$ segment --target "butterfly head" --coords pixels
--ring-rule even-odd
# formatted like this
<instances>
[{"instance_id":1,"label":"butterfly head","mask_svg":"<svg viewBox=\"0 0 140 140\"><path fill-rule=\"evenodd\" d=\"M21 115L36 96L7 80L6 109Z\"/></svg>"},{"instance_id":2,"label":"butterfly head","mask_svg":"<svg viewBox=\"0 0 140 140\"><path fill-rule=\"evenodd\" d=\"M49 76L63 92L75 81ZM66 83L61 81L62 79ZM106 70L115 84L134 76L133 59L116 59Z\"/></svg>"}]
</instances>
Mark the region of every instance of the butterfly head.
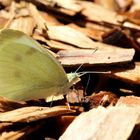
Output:
<instances>
[{"instance_id":1,"label":"butterfly head","mask_svg":"<svg viewBox=\"0 0 140 140\"><path fill-rule=\"evenodd\" d=\"M70 86L74 84L75 84L81 80L80 77L81 76L77 73L68 73L67 75L70 85Z\"/></svg>"}]
</instances>

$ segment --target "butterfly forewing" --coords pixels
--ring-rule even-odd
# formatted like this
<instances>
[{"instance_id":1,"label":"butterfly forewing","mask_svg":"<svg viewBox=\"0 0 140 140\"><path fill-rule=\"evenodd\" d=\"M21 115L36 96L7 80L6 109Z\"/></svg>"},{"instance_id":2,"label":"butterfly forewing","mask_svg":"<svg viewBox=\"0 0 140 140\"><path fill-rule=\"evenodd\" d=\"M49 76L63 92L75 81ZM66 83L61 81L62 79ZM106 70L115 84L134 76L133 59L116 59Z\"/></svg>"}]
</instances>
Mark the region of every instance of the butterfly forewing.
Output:
<instances>
[{"instance_id":1,"label":"butterfly forewing","mask_svg":"<svg viewBox=\"0 0 140 140\"><path fill-rule=\"evenodd\" d=\"M33 47L27 43L18 43L15 41L9 41L10 39L7 40L10 42L5 43L6 39L0 45L0 96L4 96L10 99L19 100L26 100L38 98L45 98L57 93L61 91L60 89L66 84L68 83L68 79L65 72L62 67L52 55L48 52L43 53L34 47ZM0 40L5 38L0 34ZM26 41L26 34L24 37L24 41ZM14 32L13 35L11 36L14 36ZM33 44L36 45L36 43Z\"/></svg>"}]
</instances>

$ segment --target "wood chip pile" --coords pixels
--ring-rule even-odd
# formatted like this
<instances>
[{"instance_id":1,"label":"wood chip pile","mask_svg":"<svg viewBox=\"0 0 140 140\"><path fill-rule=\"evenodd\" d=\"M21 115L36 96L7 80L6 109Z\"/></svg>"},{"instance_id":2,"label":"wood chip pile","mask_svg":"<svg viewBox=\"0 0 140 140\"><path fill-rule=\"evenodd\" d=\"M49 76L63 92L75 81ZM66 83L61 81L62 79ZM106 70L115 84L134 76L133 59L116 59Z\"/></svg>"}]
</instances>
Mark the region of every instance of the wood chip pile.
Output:
<instances>
[{"instance_id":1,"label":"wood chip pile","mask_svg":"<svg viewBox=\"0 0 140 140\"><path fill-rule=\"evenodd\" d=\"M49 50L63 66L67 73L78 71L88 73L80 77L81 81L72 87L68 92L67 97L54 101L46 102L45 99L34 100L23 102L10 101L2 97L0 99L0 139L5 140L27 139L42 140L99 140L140 140L140 1L138 0L54 0L0 0L0 29L5 28L20 30L33 38L41 44L45 48ZM65 104L69 103L69 107Z\"/></svg>"}]
</instances>

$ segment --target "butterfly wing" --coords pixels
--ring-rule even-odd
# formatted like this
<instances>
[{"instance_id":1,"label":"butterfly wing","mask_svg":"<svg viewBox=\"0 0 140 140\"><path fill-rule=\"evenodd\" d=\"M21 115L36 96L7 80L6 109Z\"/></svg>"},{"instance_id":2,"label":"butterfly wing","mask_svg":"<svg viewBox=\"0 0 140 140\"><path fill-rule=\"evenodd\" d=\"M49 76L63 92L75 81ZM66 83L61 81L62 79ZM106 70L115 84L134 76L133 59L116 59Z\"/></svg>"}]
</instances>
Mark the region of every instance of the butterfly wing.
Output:
<instances>
[{"instance_id":1,"label":"butterfly wing","mask_svg":"<svg viewBox=\"0 0 140 140\"><path fill-rule=\"evenodd\" d=\"M0 33L0 43L1 43L0 47L3 46L3 48L6 44L17 43L27 45L31 47L35 48L41 51L42 49L41 45L30 37L31 36L28 36L24 33L20 31L16 30L8 29L4 29L6 30L2 30Z\"/></svg>"},{"instance_id":2,"label":"butterfly wing","mask_svg":"<svg viewBox=\"0 0 140 140\"><path fill-rule=\"evenodd\" d=\"M69 83L65 72L62 67L52 55L48 52L44 54L40 51L34 47L31 46L35 45L33 40L32 45L26 45L29 43L24 43L13 41L13 40L6 43L5 44L6 40L3 36L3 32L1 35L0 33L0 40L2 40L2 42L0 45L0 96L3 96L13 100L26 100L40 98L45 98L55 94L58 94L65 85ZM9 37L14 35L14 33L9 36ZM26 35L24 35L24 38L26 38Z\"/></svg>"}]
</instances>

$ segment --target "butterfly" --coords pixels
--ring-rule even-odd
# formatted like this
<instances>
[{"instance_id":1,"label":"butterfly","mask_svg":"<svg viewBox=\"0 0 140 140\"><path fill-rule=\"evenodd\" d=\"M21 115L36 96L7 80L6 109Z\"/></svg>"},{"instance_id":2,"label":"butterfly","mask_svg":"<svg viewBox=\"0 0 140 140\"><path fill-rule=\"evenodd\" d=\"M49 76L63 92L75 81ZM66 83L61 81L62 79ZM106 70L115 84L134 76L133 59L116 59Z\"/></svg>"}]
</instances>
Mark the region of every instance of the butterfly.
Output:
<instances>
[{"instance_id":1,"label":"butterfly","mask_svg":"<svg viewBox=\"0 0 140 140\"><path fill-rule=\"evenodd\" d=\"M40 44L30 37L28 36L24 33L20 31L9 29L5 29L0 32L0 96L2 96L12 100L23 100L21 101L29 100L33 99L46 98L50 96L64 95L69 88L76 82L79 81L79 75L75 73L70 73L68 76L61 65L56 59L48 50L44 50Z\"/></svg>"}]
</instances>

